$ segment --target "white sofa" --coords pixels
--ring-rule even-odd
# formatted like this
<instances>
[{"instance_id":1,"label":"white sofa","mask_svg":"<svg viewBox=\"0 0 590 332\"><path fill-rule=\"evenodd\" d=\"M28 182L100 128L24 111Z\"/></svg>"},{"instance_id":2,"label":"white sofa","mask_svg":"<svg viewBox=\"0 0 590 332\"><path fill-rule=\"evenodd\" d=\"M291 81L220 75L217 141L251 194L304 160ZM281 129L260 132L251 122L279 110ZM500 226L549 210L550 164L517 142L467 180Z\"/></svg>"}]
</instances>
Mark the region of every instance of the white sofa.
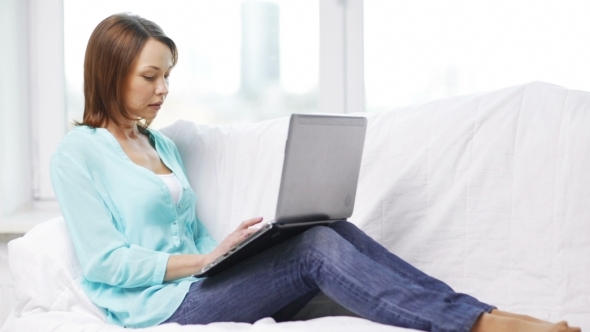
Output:
<instances>
[{"instance_id":1,"label":"white sofa","mask_svg":"<svg viewBox=\"0 0 590 332\"><path fill-rule=\"evenodd\" d=\"M590 252L590 93L572 90L545 83L533 82L496 91L444 99L367 115L369 122L354 215L351 220L388 248L424 271L447 282L458 291L469 293L502 309L524 313L553 321L564 320L590 331ZM242 220L259 215L272 220L276 204L288 118L283 118L249 125L213 127L180 121L161 131L177 143L198 198L198 215L216 239L221 239ZM57 219L41 224L21 238L9 243L9 259L18 298L17 305L0 331L109 331L122 329L104 324L104 314L90 303L78 285L81 273L62 220ZM254 324L222 323L199 326L168 325L147 329L151 331L334 331L407 331L351 317L326 317L300 322L275 323L270 317Z\"/></svg>"}]
</instances>

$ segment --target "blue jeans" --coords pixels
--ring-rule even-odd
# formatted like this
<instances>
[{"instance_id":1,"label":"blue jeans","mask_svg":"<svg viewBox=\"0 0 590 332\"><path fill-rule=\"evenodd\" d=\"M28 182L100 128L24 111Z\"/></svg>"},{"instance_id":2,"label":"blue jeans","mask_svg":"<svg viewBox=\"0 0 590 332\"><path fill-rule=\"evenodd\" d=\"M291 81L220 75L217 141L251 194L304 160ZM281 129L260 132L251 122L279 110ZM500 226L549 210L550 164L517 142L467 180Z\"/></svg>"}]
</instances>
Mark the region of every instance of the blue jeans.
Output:
<instances>
[{"instance_id":1,"label":"blue jeans","mask_svg":"<svg viewBox=\"0 0 590 332\"><path fill-rule=\"evenodd\" d=\"M165 323L175 322L181 324L205 324L213 322L247 322L251 323L279 312L281 308L301 307L321 290L333 300L361 317L380 323L426 331L469 331L482 313L491 311L494 307L480 302L469 295L457 293L444 283L423 273L387 250L348 221L340 221L327 226L317 226L237 264L223 272L193 284L179 308Z\"/></svg>"}]
</instances>

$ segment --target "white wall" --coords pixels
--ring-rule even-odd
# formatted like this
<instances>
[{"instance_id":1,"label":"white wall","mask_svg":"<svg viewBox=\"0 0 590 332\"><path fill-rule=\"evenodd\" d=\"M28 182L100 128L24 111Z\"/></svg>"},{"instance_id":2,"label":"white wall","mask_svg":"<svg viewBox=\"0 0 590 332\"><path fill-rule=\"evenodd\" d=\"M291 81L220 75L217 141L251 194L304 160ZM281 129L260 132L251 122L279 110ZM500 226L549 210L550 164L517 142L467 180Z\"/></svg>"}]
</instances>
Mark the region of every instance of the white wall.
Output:
<instances>
[{"instance_id":1,"label":"white wall","mask_svg":"<svg viewBox=\"0 0 590 332\"><path fill-rule=\"evenodd\" d=\"M28 62L28 1L10 0L1 0L0 5L0 113L0 219L28 207L32 199L30 139L30 120L28 88L29 81Z\"/></svg>"},{"instance_id":2,"label":"white wall","mask_svg":"<svg viewBox=\"0 0 590 332\"><path fill-rule=\"evenodd\" d=\"M30 104L29 109L31 116L31 140L32 162L35 166L32 170L32 195L37 200L55 200L55 196L51 185L49 169L50 158L63 137L67 133L65 103L64 35L63 0L28 0L29 5L28 18L29 34L28 32L29 46L28 54L29 82L28 88Z\"/></svg>"}]
</instances>

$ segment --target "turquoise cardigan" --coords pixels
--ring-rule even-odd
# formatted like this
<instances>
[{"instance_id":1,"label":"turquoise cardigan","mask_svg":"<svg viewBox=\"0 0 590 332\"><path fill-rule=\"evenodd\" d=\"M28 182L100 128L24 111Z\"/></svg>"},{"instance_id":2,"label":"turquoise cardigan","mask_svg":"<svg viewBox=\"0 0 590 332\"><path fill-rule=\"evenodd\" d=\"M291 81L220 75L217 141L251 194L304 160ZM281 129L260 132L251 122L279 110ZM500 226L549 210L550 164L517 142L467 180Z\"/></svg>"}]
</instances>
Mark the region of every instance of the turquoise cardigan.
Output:
<instances>
[{"instance_id":1,"label":"turquoise cardigan","mask_svg":"<svg viewBox=\"0 0 590 332\"><path fill-rule=\"evenodd\" d=\"M203 254L211 252L217 244L209 235L202 223L196 218L196 196L188 182L182 161L174 143L156 130L148 130L150 138L164 164L177 175L184 190L179 202L175 204L165 183L153 172L132 162L125 153L116 139L106 129L78 126L67 134L52 157L50 170L53 186L83 272L82 287L93 303L104 309L108 322L122 326L137 328L157 325L170 317L182 302L191 284L200 280L190 277L168 282L163 281L169 256L173 254Z\"/></svg>"}]
</instances>

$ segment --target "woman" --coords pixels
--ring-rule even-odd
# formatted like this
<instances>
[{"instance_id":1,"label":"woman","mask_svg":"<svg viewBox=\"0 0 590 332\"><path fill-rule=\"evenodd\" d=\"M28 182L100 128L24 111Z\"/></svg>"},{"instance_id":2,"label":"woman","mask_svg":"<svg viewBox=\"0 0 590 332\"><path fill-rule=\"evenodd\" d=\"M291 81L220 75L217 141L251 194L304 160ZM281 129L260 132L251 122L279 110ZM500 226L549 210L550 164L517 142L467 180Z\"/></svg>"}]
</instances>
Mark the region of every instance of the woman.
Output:
<instances>
[{"instance_id":1,"label":"woman","mask_svg":"<svg viewBox=\"0 0 590 332\"><path fill-rule=\"evenodd\" d=\"M321 290L337 302L361 316L381 323L430 331L581 331L562 322L554 324L529 317L503 312L468 295L456 293L447 285L422 273L385 249L353 225L343 221L324 227L315 227L249 259L213 277L200 280L190 276L255 231L249 228L261 222L261 217L245 221L218 245L195 216L195 195L188 183L178 151L170 140L148 127L159 111L168 93L168 78L177 60L176 46L155 23L133 15L119 14L107 18L96 27L88 43L84 67L85 108L83 121L65 137L52 158L51 167L52 182L84 274L83 288L94 303L105 310L108 322L129 327L146 327L164 323L199 324L221 321L252 322L279 312L281 308L302 305Z\"/></svg>"}]
</instances>

